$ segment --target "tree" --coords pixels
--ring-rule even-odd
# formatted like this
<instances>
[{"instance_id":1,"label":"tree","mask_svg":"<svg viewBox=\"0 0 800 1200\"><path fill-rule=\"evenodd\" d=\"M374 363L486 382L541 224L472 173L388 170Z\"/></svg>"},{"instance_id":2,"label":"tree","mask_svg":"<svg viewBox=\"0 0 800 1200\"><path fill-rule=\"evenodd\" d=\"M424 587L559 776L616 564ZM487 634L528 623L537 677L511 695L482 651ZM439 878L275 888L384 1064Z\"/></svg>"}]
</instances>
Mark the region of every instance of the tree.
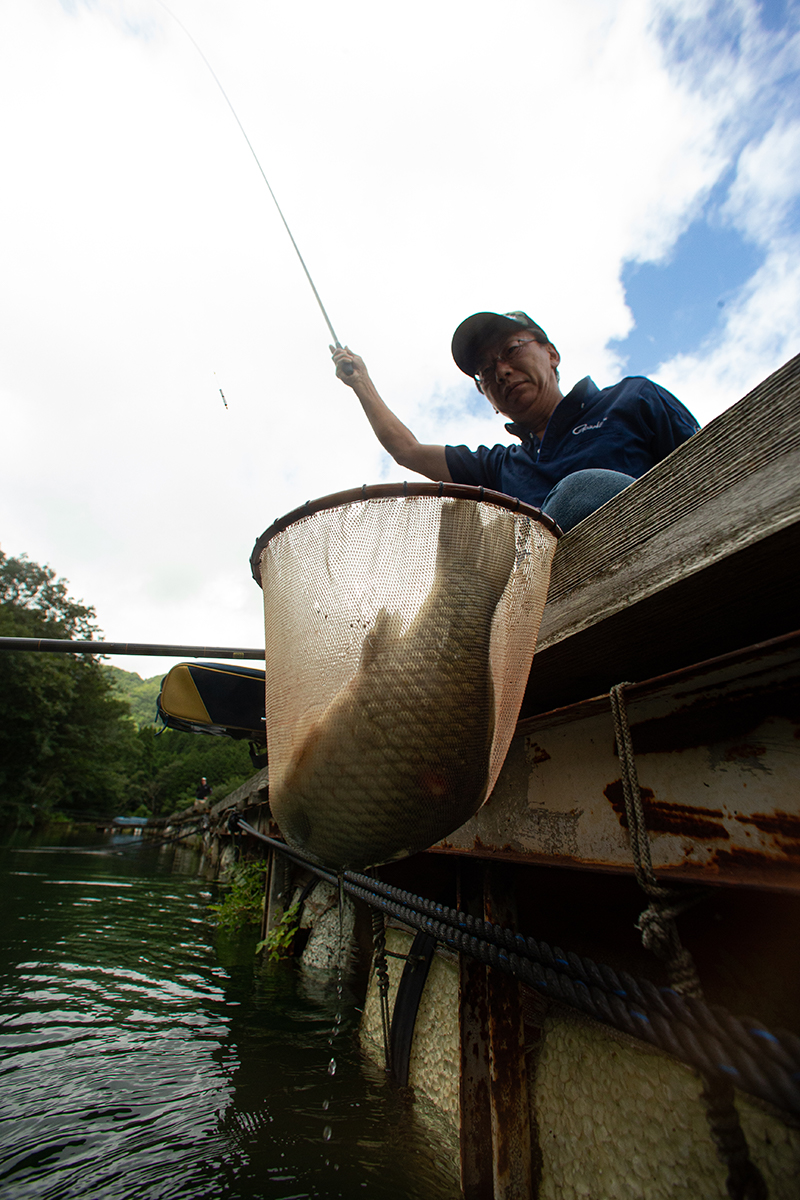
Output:
<instances>
[{"instance_id":1,"label":"tree","mask_svg":"<svg viewBox=\"0 0 800 1200\"><path fill-rule=\"evenodd\" d=\"M179 732L167 729L157 732L154 725L144 725L139 729L137 741L140 753L130 784L130 803L144 805L152 816L168 814L191 805L201 776L206 776L213 788L212 801L223 797L246 781L253 773L246 743L221 736Z\"/></svg>"},{"instance_id":2,"label":"tree","mask_svg":"<svg viewBox=\"0 0 800 1200\"><path fill-rule=\"evenodd\" d=\"M139 815L161 816L185 808L193 802L200 777L207 776L213 788L213 799L222 798L252 776L253 768L245 741L235 740L225 736L183 732L159 727L156 715L156 703L163 680L161 675L144 680L137 674L107 665L102 668L118 696L123 698L131 705L131 720L139 727L136 742L137 756L128 785L128 802Z\"/></svg>"},{"instance_id":3,"label":"tree","mask_svg":"<svg viewBox=\"0 0 800 1200\"><path fill-rule=\"evenodd\" d=\"M136 729L128 719L129 706L116 696L96 657L89 655L63 655L1 651L0 656L0 823L33 824L57 809L71 815L106 816L124 804L128 780L137 758ZM0 635L47 638L91 638L98 633L94 609L70 598L65 581L48 566L41 567L24 556L8 557L0 549Z\"/></svg>"},{"instance_id":4,"label":"tree","mask_svg":"<svg viewBox=\"0 0 800 1200\"><path fill-rule=\"evenodd\" d=\"M131 717L140 728L145 725L155 725L157 721L156 704L163 680L163 673L142 680L138 673L127 671L117 666L103 664L103 671L112 683L117 694L129 703L131 711Z\"/></svg>"}]
</instances>

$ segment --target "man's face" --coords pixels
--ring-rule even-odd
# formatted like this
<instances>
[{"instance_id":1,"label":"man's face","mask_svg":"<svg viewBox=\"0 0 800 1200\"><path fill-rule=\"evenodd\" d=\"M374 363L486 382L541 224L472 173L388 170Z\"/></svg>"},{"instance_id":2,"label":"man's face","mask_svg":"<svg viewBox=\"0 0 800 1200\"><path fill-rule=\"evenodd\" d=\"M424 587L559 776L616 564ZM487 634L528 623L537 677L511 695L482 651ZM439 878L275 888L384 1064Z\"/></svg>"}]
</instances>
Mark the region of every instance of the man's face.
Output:
<instances>
[{"instance_id":1,"label":"man's face","mask_svg":"<svg viewBox=\"0 0 800 1200\"><path fill-rule=\"evenodd\" d=\"M528 330L522 329L517 333L505 334L490 341L483 347L479 360L479 375L482 388L496 410L516 422L531 428L540 437L555 408L562 398L556 375L560 357L554 345L536 342Z\"/></svg>"}]
</instances>

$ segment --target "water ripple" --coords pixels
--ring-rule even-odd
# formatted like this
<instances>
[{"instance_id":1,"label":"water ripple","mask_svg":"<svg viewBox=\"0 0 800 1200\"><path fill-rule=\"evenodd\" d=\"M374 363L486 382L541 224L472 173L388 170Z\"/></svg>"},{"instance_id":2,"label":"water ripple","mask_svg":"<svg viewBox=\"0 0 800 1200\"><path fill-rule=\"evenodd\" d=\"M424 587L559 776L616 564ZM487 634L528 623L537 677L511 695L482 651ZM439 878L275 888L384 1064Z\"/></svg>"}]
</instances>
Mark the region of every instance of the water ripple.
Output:
<instances>
[{"instance_id":1,"label":"water ripple","mask_svg":"<svg viewBox=\"0 0 800 1200\"><path fill-rule=\"evenodd\" d=\"M21 870L20 852L0 854L5 880L4 947L0 947L0 1196L13 1200L287 1200L368 1195L371 1200L453 1200L459 1193L452 1174L415 1124L409 1108L386 1085L381 1073L361 1062L354 1037L355 1013L348 1011L337 1045L337 1074L333 1081L326 1072L336 993L324 980L305 985L299 972L283 964L257 970L252 939L241 946L216 941L207 906L216 888L191 872L197 867L187 855L95 853L83 846L78 856L63 850L30 851ZM170 872L174 856L184 872Z\"/></svg>"}]
</instances>

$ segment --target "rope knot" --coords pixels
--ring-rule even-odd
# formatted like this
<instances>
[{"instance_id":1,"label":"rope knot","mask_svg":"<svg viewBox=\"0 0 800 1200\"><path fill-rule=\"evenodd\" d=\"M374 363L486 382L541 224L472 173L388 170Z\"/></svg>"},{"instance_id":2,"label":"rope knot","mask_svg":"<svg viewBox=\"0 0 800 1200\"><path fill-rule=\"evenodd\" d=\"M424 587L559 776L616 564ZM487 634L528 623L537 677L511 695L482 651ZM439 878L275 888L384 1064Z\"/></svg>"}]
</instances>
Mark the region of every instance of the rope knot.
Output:
<instances>
[{"instance_id":1,"label":"rope knot","mask_svg":"<svg viewBox=\"0 0 800 1200\"><path fill-rule=\"evenodd\" d=\"M670 958L674 951L678 937L674 921L661 906L656 903L651 903L640 915L635 927L641 931L643 946L663 960Z\"/></svg>"},{"instance_id":2,"label":"rope knot","mask_svg":"<svg viewBox=\"0 0 800 1200\"><path fill-rule=\"evenodd\" d=\"M681 904L654 901L641 913L635 927L641 931L643 947L665 963L670 985L678 994L702 998L702 990L694 961L689 951L682 945L675 921L676 909L681 910Z\"/></svg>"}]
</instances>

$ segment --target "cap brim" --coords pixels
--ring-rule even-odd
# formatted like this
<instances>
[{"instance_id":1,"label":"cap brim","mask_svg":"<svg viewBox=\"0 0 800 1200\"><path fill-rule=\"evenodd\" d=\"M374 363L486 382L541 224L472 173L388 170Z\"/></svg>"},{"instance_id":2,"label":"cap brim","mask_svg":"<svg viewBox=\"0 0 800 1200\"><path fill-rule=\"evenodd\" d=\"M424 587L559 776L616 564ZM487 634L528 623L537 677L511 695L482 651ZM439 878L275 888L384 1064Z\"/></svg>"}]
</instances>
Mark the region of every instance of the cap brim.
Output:
<instances>
[{"instance_id":1,"label":"cap brim","mask_svg":"<svg viewBox=\"0 0 800 1200\"><path fill-rule=\"evenodd\" d=\"M498 313L483 312L472 315L460 324L454 333L451 346L453 358L460 370L474 379L480 364L480 355L485 344L496 337L527 328L522 322Z\"/></svg>"}]
</instances>

